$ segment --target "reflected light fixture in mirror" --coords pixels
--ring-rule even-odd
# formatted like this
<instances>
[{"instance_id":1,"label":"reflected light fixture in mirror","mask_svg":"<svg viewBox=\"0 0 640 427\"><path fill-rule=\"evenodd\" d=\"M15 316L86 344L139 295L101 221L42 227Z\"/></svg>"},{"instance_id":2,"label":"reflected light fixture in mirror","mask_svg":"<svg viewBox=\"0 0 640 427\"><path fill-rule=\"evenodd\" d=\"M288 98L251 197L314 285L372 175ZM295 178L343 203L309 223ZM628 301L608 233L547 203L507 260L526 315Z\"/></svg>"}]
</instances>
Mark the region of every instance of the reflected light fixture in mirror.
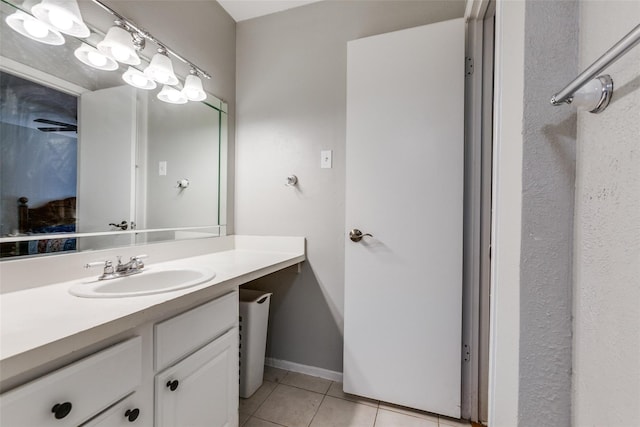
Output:
<instances>
[{"instance_id":1,"label":"reflected light fixture in mirror","mask_svg":"<svg viewBox=\"0 0 640 427\"><path fill-rule=\"evenodd\" d=\"M97 44L98 50L110 56L120 63L131 65L137 65L141 63L141 60L137 54L133 42L132 35L125 29L117 25L109 29L104 39Z\"/></svg>"},{"instance_id":2,"label":"reflected light fixture in mirror","mask_svg":"<svg viewBox=\"0 0 640 427\"><path fill-rule=\"evenodd\" d=\"M164 85L162 89L157 96L158 99L164 102L175 104L184 104L188 102L188 100L182 91L180 91L168 85Z\"/></svg>"},{"instance_id":3,"label":"reflected light fixture in mirror","mask_svg":"<svg viewBox=\"0 0 640 427\"><path fill-rule=\"evenodd\" d=\"M157 86L156 82L147 77L144 73L130 66L127 71L122 75L123 80L130 85L140 89L150 90L156 88Z\"/></svg>"},{"instance_id":4,"label":"reflected light fixture in mirror","mask_svg":"<svg viewBox=\"0 0 640 427\"><path fill-rule=\"evenodd\" d=\"M24 36L39 42L51 45L63 45L65 40L61 33L54 28L32 16L22 11L16 11L16 12L8 16L5 20L9 27Z\"/></svg>"},{"instance_id":5,"label":"reflected light fixture in mirror","mask_svg":"<svg viewBox=\"0 0 640 427\"><path fill-rule=\"evenodd\" d=\"M90 34L90 30L83 21L78 4L76 0L44 0L30 8L33 15L42 21L50 25L63 33L80 38L87 38Z\"/></svg>"},{"instance_id":6,"label":"reflected light fixture in mirror","mask_svg":"<svg viewBox=\"0 0 640 427\"><path fill-rule=\"evenodd\" d=\"M193 69L189 72L191 73L186 78L184 87L182 91L186 98L191 101L201 101L206 99L206 93L204 92L201 79L197 76L197 72Z\"/></svg>"},{"instance_id":7,"label":"reflected light fixture in mirror","mask_svg":"<svg viewBox=\"0 0 640 427\"><path fill-rule=\"evenodd\" d=\"M80 47L75 50L74 54L80 61L89 66L100 70L111 71L116 70L118 66L117 62L113 59L89 45L83 43Z\"/></svg>"},{"instance_id":8,"label":"reflected light fixture in mirror","mask_svg":"<svg viewBox=\"0 0 640 427\"><path fill-rule=\"evenodd\" d=\"M144 70L144 74L158 83L168 85L174 85L178 84L178 78L175 76L172 63L170 59L167 55L167 51L164 47L160 46L157 53L153 56L151 62L148 67Z\"/></svg>"}]
</instances>

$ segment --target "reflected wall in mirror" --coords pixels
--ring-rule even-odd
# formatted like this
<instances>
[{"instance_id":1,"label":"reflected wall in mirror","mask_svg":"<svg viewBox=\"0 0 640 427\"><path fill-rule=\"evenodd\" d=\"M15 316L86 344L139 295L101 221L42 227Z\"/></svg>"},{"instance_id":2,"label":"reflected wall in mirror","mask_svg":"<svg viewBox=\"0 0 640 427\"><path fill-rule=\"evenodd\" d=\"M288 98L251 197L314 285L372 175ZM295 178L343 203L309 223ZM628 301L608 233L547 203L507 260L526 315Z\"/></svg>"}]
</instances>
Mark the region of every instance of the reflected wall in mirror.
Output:
<instances>
[{"instance_id":1,"label":"reflected wall in mirror","mask_svg":"<svg viewBox=\"0 0 640 427\"><path fill-rule=\"evenodd\" d=\"M0 48L1 131L0 140L2 176L0 206L0 244L2 257L105 248L183 238L208 237L224 233L225 182L219 179L226 166L226 105L211 95L205 101L176 105L159 101L154 92L133 88L108 72L89 68L73 58L74 43L80 43L69 36L65 46L47 46L17 35L3 24ZM2 19L14 11L9 3L2 1ZM49 212L43 220L41 212Z\"/></svg>"}]
</instances>

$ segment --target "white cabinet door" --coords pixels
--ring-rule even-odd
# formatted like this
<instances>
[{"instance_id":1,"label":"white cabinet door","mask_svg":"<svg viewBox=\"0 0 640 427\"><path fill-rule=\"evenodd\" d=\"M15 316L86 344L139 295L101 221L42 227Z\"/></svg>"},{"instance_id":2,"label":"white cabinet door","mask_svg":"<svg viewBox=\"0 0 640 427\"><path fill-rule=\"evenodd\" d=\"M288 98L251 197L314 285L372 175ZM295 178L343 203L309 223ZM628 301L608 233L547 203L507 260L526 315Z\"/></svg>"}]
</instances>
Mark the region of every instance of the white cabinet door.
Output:
<instances>
[{"instance_id":1,"label":"white cabinet door","mask_svg":"<svg viewBox=\"0 0 640 427\"><path fill-rule=\"evenodd\" d=\"M355 242L346 237L345 269L344 391L351 393L454 417L460 417L462 294L462 258L464 147L464 20L456 19L353 41L348 43L347 104L346 230L357 229L372 235Z\"/></svg>"},{"instance_id":2,"label":"white cabinet door","mask_svg":"<svg viewBox=\"0 0 640 427\"><path fill-rule=\"evenodd\" d=\"M156 427L229 427L238 425L238 328L233 328L220 337L173 366L156 375L155 381Z\"/></svg>"}]
</instances>

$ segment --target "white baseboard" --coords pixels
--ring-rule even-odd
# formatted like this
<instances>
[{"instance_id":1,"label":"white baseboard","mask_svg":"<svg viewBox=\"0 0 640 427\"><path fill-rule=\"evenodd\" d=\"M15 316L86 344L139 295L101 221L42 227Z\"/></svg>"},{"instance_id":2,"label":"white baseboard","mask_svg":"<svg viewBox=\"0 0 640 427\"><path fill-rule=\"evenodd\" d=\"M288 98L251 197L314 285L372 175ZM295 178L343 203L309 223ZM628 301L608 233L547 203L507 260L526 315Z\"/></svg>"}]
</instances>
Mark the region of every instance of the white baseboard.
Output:
<instances>
[{"instance_id":1,"label":"white baseboard","mask_svg":"<svg viewBox=\"0 0 640 427\"><path fill-rule=\"evenodd\" d=\"M326 379L338 382L342 382L343 377L342 373L321 368L310 366L288 361L266 357L265 360L265 365L294 372L301 373Z\"/></svg>"}]
</instances>

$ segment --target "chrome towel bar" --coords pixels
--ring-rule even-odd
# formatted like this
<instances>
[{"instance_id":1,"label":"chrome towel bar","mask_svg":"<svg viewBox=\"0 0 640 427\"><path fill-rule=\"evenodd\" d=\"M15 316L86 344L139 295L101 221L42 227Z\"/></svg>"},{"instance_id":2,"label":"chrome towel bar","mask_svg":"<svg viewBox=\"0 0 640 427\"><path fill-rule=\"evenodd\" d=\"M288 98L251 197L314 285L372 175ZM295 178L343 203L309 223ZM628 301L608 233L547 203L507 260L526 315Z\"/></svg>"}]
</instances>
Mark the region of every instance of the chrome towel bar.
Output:
<instances>
[{"instance_id":1,"label":"chrome towel bar","mask_svg":"<svg viewBox=\"0 0 640 427\"><path fill-rule=\"evenodd\" d=\"M565 103L571 103L574 95L580 88L593 79L601 72L635 46L640 42L640 23L611 48L607 51L590 66L586 69L565 87L559 92L552 96L551 100L551 104L556 106Z\"/></svg>"}]
</instances>

